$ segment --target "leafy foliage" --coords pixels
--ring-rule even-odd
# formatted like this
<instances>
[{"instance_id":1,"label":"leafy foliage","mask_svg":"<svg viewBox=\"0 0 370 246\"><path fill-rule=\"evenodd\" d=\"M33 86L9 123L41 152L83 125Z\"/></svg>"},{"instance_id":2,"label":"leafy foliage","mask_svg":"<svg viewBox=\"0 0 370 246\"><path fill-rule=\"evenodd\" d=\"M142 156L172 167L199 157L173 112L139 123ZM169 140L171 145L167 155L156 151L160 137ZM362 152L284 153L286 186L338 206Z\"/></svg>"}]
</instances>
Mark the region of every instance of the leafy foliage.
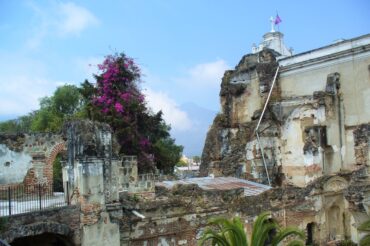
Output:
<instances>
[{"instance_id":1,"label":"leafy foliage","mask_svg":"<svg viewBox=\"0 0 370 246\"><path fill-rule=\"evenodd\" d=\"M193 161L196 163L200 163L201 159L201 157L199 156L193 156Z\"/></svg>"},{"instance_id":2,"label":"leafy foliage","mask_svg":"<svg viewBox=\"0 0 370 246\"><path fill-rule=\"evenodd\" d=\"M237 217L230 220L222 218L211 219L208 225L218 229L216 230L209 227L205 230L200 241L200 245L204 245L205 242L210 241L212 245L225 246L263 246L267 245L276 246L288 237L296 235L300 240L293 239L286 245L295 246L304 245L303 239L305 238L305 234L301 231L295 228L290 227L286 228L282 228L275 220L270 218L270 213L266 212L259 215L254 223L250 241L248 242L244 226L239 217Z\"/></svg>"},{"instance_id":3,"label":"leafy foliage","mask_svg":"<svg viewBox=\"0 0 370 246\"><path fill-rule=\"evenodd\" d=\"M176 166L181 167L187 167L188 165L188 164L185 160L181 159L180 159L178 163L177 162Z\"/></svg>"},{"instance_id":4,"label":"leafy foliage","mask_svg":"<svg viewBox=\"0 0 370 246\"><path fill-rule=\"evenodd\" d=\"M366 232L366 235L360 240L359 245L359 246L363 246L370 245L370 220L368 220L366 221L359 226L358 230L365 232Z\"/></svg>"},{"instance_id":5,"label":"leafy foliage","mask_svg":"<svg viewBox=\"0 0 370 246\"><path fill-rule=\"evenodd\" d=\"M154 143L153 147L155 159L157 166L161 171L162 169L164 173L167 174L173 173L174 164L178 163L182 153L183 147L175 144L173 139L169 138L163 138L165 139L160 139Z\"/></svg>"},{"instance_id":6,"label":"leafy foliage","mask_svg":"<svg viewBox=\"0 0 370 246\"><path fill-rule=\"evenodd\" d=\"M24 116L19 117L18 119L5 121L0 123L0 132L10 133L19 132L26 132L30 131L31 126L33 118L33 114L31 112L31 114Z\"/></svg>"},{"instance_id":7,"label":"leafy foliage","mask_svg":"<svg viewBox=\"0 0 370 246\"><path fill-rule=\"evenodd\" d=\"M62 166L61 161L62 159L60 155L59 156L58 154L53 163L53 189L54 187L53 191L59 192L63 192L63 185L62 170Z\"/></svg>"}]
</instances>

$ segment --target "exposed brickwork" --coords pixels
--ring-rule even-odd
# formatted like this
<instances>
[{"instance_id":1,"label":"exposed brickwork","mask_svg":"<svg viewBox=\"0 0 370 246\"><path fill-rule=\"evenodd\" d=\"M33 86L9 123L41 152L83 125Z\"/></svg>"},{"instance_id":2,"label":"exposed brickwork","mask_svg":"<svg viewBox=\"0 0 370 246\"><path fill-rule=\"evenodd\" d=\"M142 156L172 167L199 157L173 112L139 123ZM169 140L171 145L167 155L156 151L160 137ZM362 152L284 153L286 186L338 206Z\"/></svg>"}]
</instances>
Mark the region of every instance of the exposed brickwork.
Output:
<instances>
[{"instance_id":1,"label":"exposed brickwork","mask_svg":"<svg viewBox=\"0 0 370 246\"><path fill-rule=\"evenodd\" d=\"M32 169L29 169L25 178L23 182L24 185L29 186L35 186L33 185L37 184L38 180L35 174L35 172L34 168L30 168Z\"/></svg>"},{"instance_id":2,"label":"exposed brickwork","mask_svg":"<svg viewBox=\"0 0 370 246\"><path fill-rule=\"evenodd\" d=\"M37 163L37 165L41 166L42 170L42 179L36 175L35 167L30 168L27 173L24 179L23 183L27 186L34 186L38 184L45 184L49 186L47 187L52 187L53 179L53 163L57 155L66 151L66 147L64 141L56 144L51 147L45 148L45 152L31 153L33 158L33 163Z\"/></svg>"},{"instance_id":3,"label":"exposed brickwork","mask_svg":"<svg viewBox=\"0 0 370 246\"><path fill-rule=\"evenodd\" d=\"M95 224L99 221L100 217L100 213L102 212L102 208L101 204L95 203L81 203L81 225L91 225Z\"/></svg>"},{"instance_id":4,"label":"exposed brickwork","mask_svg":"<svg viewBox=\"0 0 370 246\"><path fill-rule=\"evenodd\" d=\"M46 177L48 183L52 183L53 181L53 163L58 154L66 151L66 146L64 142L60 142L53 146L50 151L46 160L45 165L43 171L44 177Z\"/></svg>"}]
</instances>

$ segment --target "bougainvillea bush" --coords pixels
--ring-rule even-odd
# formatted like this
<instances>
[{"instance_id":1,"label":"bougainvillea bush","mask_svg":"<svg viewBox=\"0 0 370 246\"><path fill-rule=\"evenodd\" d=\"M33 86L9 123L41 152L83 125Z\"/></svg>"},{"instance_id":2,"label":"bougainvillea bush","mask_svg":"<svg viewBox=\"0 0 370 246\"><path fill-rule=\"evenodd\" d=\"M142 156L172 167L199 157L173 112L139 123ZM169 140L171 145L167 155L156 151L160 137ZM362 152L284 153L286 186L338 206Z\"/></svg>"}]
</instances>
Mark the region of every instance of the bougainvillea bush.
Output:
<instances>
[{"instance_id":1,"label":"bougainvillea bush","mask_svg":"<svg viewBox=\"0 0 370 246\"><path fill-rule=\"evenodd\" d=\"M172 172L174 166L178 161L181 156L182 150L182 146L177 146L169 133L170 127L164 122L161 111L155 114L151 112L146 103L145 98L139 87L141 75L140 70L132 58L127 57L125 54L117 54L107 56L102 64L98 65L99 74L95 75L96 81L95 87L86 81L82 86L82 93L88 102L90 115L93 119L106 122L110 124L114 131L121 148L120 152L124 154L133 155L138 155L139 171L149 171L154 169L155 165L166 173Z\"/></svg>"}]
</instances>

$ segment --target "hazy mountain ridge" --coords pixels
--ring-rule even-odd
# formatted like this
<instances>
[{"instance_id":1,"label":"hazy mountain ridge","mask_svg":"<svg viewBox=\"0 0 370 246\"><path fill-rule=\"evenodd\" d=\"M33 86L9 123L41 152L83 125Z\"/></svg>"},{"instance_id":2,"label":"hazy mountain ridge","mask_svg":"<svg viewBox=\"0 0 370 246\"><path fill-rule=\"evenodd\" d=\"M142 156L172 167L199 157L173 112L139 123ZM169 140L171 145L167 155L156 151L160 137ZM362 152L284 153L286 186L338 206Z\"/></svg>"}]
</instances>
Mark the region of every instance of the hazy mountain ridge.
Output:
<instances>
[{"instance_id":1,"label":"hazy mountain ridge","mask_svg":"<svg viewBox=\"0 0 370 246\"><path fill-rule=\"evenodd\" d=\"M214 118L218 111L211 110L200 106L194 103L188 102L190 103L185 103L180 106L181 110L186 112L192 123L191 129L182 131L178 130L171 130L172 137L176 138L176 143L184 146L184 154L187 156L201 155L205 140L206 136L208 130L211 125Z\"/></svg>"}]
</instances>

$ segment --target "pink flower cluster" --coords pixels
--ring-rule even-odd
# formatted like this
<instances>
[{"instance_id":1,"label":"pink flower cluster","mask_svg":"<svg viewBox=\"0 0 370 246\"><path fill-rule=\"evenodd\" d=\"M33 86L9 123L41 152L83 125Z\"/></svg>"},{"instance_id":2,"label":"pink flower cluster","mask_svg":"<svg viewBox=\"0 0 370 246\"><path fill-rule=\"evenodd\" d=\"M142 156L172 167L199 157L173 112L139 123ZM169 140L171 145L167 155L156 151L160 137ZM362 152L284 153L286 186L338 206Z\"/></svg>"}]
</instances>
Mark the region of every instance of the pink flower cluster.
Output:
<instances>
[{"instance_id":1,"label":"pink flower cluster","mask_svg":"<svg viewBox=\"0 0 370 246\"><path fill-rule=\"evenodd\" d=\"M130 106L134 103L143 103L145 99L144 97L137 88L136 81L140 76L140 68L134 63L133 59L129 58L124 55L116 55L107 55L103 63L98 65L98 69L102 72L97 78L97 97L93 99L93 103L100 108L103 114L116 113L123 115L128 111Z\"/></svg>"},{"instance_id":2,"label":"pink flower cluster","mask_svg":"<svg viewBox=\"0 0 370 246\"><path fill-rule=\"evenodd\" d=\"M142 138L139 143L139 145L143 148L145 148L149 146L150 144L149 140L146 138Z\"/></svg>"}]
</instances>

